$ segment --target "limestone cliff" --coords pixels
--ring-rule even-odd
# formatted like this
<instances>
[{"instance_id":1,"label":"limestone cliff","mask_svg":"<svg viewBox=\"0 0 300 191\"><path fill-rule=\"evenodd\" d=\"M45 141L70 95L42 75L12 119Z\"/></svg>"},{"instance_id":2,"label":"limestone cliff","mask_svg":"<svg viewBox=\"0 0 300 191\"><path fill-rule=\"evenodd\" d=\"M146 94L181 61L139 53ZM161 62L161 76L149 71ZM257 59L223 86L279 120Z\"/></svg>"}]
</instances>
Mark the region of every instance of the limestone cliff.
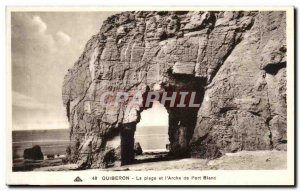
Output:
<instances>
[{"instance_id":1,"label":"limestone cliff","mask_svg":"<svg viewBox=\"0 0 300 191\"><path fill-rule=\"evenodd\" d=\"M133 158L134 134L136 126L140 119L140 114L144 108L140 107L134 107L125 103L118 107L113 106L105 108L99 106L99 101L102 94L109 91L116 92L120 91L129 92L140 91L144 93L155 90L159 87L159 91L190 91L197 92L197 97L202 106L195 108L167 108L169 115L169 126L170 154L179 157L184 157L188 156L206 158L214 158L220 156L226 152L235 152L241 150L285 149L286 137L286 23L285 12L197 12L177 11L173 12L161 11L143 12L125 12L109 17L103 24L99 33L93 36L87 43L83 53L65 77L63 88L63 99L70 124L70 146L68 150L69 160L76 163L82 168L106 168L105 158L106 148L106 142L120 132L121 136L121 157L124 164L131 162Z\"/></svg>"}]
</instances>

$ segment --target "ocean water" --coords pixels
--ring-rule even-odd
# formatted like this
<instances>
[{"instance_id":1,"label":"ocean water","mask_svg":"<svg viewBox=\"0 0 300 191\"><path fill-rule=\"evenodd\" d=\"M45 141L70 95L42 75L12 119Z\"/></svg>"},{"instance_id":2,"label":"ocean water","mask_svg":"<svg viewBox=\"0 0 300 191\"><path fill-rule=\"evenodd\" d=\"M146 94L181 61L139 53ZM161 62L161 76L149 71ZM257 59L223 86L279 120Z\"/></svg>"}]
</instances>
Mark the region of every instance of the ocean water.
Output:
<instances>
[{"instance_id":1,"label":"ocean water","mask_svg":"<svg viewBox=\"0 0 300 191\"><path fill-rule=\"evenodd\" d=\"M158 150L162 151L166 151L166 146L169 142L168 135L168 127L166 126L147 126L139 127L139 125L136 129L135 136L135 142L139 142L144 152L145 151L158 151ZM107 146L113 147L117 147L120 143L120 136L118 136L113 139L108 141Z\"/></svg>"},{"instance_id":2,"label":"ocean water","mask_svg":"<svg viewBox=\"0 0 300 191\"><path fill-rule=\"evenodd\" d=\"M36 145L41 146L42 151L44 155L52 154L57 155L57 154L64 155L67 147L69 143L69 129L56 129L54 130L37 130L15 131L12 132L12 141L13 157L14 159L23 157L23 153L25 149L30 148ZM143 150L166 150L166 144L169 144L168 137L168 127L164 126L146 126L142 127L137 127L135 135L135 141L140 143ZM108 146L118 146L120 143L120 137L116 137L108 142Z\"/></svg>"},{"instance_id":3,"label":"ocean water","mask_svg":"<svg viewBox=\"0 0 300 191\"><path fill-rule=\"evenodd\" d=\"M32 148L33 146L37 145L41 146L42 151L44 155L53 154L55 155L60 154L60 155L65 154L66 149L69 143L69 130L65 129L55 129L53 130L35 130L17 131L13 131L12 134L12 140L13 158L22 158L24 150L28 148Z\"/></svg>"},{"instance_id":4,"label":"ocean water","mask_svg":"<svg viewBox=\"0 0 300 191\"><path fill-rule=\"evenodd\" d=\"M140 143L143 150L166 150L166 144L169 144L168 127L169 126L146 126L142 127L137 127L135 135L135 142L139 142Z\"/></svg>"}]
</instances>

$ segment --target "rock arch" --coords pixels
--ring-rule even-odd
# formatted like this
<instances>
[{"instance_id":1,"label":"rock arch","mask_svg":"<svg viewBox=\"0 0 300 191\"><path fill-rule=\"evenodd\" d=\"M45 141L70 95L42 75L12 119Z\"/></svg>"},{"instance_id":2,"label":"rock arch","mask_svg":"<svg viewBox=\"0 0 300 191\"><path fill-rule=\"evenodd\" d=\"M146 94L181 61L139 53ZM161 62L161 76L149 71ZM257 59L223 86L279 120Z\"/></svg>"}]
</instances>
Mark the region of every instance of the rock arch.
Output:
<instances>
[{"instance_id":1,"label":"rock arch","mask_svg":"<svg viewBox=\"0 0 300 191\"><path fill-rule=\"evenodd\" d=\"M285 33L286 27L285 12L232 11L228 12L218 11L209 12L167 11L139 12L125 12L111 16L103 24L98 34L94 35L86 44L84 51L78 60L65 76L63 87L63 101L67 109L67 114L70 124L70 139L69 160L78 164L82 168L102 168L106 167L103 157L105 156L107 140L121 132L124 141L130 140L134 128L139 119L140 108L130 107L125 103L120 106L104 108L99 105L100 96L109 91L114 92L120 91L129 93L140 91L144 94L150 91L155 91L157 85L161 86L162 91L180 91L184 90L197 92L200 99L201 106L195 109L169 108L169 134L172 140L171 147L171 152L178 156L189 156L205 158L212 158L217 157L227 152L235 152L241 150L283 149L286 141L286 83L285 74L286 50ZM269 74L270 67L281 65L276 73ZM132 148L132 141L125 144L127 148ZM128 162L133 157L125 154L123 159L129 156Z\"/></svg>"}]
</instances>

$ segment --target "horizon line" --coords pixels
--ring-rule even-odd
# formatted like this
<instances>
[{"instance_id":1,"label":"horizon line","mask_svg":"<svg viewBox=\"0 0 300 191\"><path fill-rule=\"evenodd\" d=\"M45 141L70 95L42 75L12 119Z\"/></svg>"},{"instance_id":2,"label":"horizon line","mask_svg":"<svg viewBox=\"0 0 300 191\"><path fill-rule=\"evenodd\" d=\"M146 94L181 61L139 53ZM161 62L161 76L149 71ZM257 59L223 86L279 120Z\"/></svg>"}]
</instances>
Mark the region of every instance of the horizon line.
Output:
<instances>
[{"instance_id":1,"label":"horizon line","mask_svg":"<svg viewBox=\"0 0 300 191\"><path fill-rule=\"evenodd\" d=\"M52 129L21 129L11 130L14 131L34 131L49 130L66 130L70 128L54 128ZM164 125L147 125L143 126L139 126L142 127L157 127L166 126ZM166 125L167 127L169 126L167 125Z\"/></svg>"}]
</instances>

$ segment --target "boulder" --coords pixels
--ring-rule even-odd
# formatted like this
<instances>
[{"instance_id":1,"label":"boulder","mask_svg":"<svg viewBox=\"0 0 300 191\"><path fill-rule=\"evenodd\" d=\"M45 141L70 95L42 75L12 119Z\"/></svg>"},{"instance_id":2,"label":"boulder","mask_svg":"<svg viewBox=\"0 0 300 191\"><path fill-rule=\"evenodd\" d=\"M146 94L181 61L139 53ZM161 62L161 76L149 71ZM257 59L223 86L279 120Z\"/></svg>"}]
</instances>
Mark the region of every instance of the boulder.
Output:
<instances>
[{"instance_id":1,"label":"boulder","mask_svg":"<svg viewBox=\"0 0 300 191\"><path fill-rule=\"evenodd\" d=\"M48 154L47 157L47 159L54 159L55 157L55 155L53 154Z\"/></svg>"},{"instance_id":2,"label":"boulder","mask_svg":"<svg viewBox=\"0 0 300 191\"><path fill-rule=\"evenodd\" d=\"M134 145L134 151L135 155L142 155L143 153L143 151L139 142L136 142Z\"/></svg>"},{"instance_id":3,"label":"boulder","mask_svg":"<svg viewBox=\"0 0 300 191\"><path fill-rule=\"evenodd\" d=\"M44 155L43 154L40 146L36 145L36 146L24 150L23 158L25 159L38 160L42 160L44 159Z\"/></svg>"}]
</instances>

